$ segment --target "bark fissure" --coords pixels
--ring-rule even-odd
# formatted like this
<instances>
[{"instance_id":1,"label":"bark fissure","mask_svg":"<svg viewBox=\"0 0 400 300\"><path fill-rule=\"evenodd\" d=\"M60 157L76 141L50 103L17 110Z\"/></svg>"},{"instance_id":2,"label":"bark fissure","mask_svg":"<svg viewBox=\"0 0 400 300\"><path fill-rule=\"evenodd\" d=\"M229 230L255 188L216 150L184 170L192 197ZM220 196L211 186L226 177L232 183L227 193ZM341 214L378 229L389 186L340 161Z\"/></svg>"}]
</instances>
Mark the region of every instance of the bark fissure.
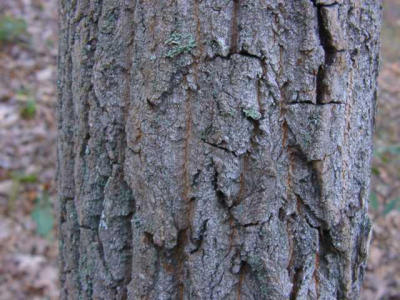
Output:
<instances>
[{"instance_id":1,"label":"bark fissure","mask_svg":"<svg viewBox=\"0 0 400 300\"><path fill-rule=\"evenodd\" d=\"M65 16L65 25L59 28L63 35L63 39L59 42L64 46L59 48L59 66L64 64L64 68L59 68L59 91L58 114L58 125L59 129L62 133L59 138L58 145L58 163L59 169L57 178L58 182L60 209L60 219L59 228L62 236L60 245L61 251L61 272L60 281L65 282L70 278L71 291L63 287L61 294L65 297L75 297L81 288L78 262L80 253L79 249L80 231L74 192L75 188L75 181L73 172L75 141L73 137L73 127L68 120L76 118L73 111L72 86L72 73L73 69L72 60L72 53L67 50L72 47L74 33L72 23L73 17L76 7L65 4L59 6L59 13ZM62 180L67 177L68 181ZM72 232L68 233L69 229Z\"/></svg>"},{"instance_id":2,"label":"bark fissure","mask_svg":"<svg viewBox=\"0 0 400 300\"><path fill-rule=\"evenodd\" d=\"M237 53L238 51L239 27L238 27L240 15L240 0L233 0L233 10L232 14L231 37L231 42L230 40L231 48L230 53Z\"/></svg>"},{"instance_id":3,"label":"bark fissure","mask_svg":"<svg viewBox=\"0 0 400 300\"><path fill-rule=\"evenodd\" d=\"M122 96L124 112L122 112L123 116L122 126L120 136L121 150L121 156L119 159L118 163L120 167L121 179L124 184L127 188L130 195L132 194L132 190L127 182L127 177L125 173L125 160L127 153L127 120L131 105L131 97L132 71L133 64L132 60L133 54L133 42L134 36L133 15L135 10L135 6L133 7L124 6L123 23L127 31L125 38L126 45L124 77L124 92ZM127 215L122 217L125 224L127 239L121 251L125 253L127 258L124 267L125 269L123 279L120 280L118 287L121 291L121 299L127 299L127 288L131 280L132 266L132 245L133 241L132 236L133 235L132 228L132 219L135 212L135 203L133 198L131 195L128 205L128 211Z\"/></svg>"}]
</instances>

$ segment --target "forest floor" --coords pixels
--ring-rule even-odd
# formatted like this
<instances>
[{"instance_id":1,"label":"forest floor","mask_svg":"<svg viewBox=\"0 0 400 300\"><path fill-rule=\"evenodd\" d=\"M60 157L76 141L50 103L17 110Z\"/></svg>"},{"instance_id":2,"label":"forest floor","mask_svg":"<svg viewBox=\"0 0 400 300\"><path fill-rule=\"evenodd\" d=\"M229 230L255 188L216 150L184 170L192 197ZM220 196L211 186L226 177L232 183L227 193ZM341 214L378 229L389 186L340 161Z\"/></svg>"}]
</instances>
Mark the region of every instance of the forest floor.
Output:
<instances>
[{"instance_id":1,"label":"forest floor","mask_svg":"<svg viewBox=\"0 0 400 300\"><path fill-rule=\"evenodd\" d=\"M55 187L56 137L55 107L56 95L57 27L57 1L39 0L6 0L0 2L0 300L13 299L58 299L57 235L54 209L56 205ZM377 112L370 213L374 223L373 236L364 288L361 299L372 300L400 299L400 0L385 0L384 23L382 34L382 62L379 80L380 88Z\"/></svg>"}]
</instances>

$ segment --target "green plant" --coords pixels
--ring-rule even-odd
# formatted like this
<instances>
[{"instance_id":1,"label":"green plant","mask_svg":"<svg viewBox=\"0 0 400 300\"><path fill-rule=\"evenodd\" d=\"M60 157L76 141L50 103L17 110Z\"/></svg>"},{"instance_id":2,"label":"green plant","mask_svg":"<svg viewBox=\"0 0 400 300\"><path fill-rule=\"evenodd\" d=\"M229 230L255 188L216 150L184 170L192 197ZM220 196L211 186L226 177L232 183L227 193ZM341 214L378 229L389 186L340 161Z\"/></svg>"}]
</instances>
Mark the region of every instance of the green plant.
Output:
<instances>
[{"instance_id":1,"label":"green plant","mask_svg":"<svg viewBox=\"0 0 400 300\"><path fill-rule=\"evenodd\" d=\"M174 32L170 35L170 36L165 42L165 44L171 46L172 48L167 52L166 57L171 58L173 58L183 53L188 53L197 46L194 37L190 34L185 34Z\"/></svg>"},{"instance_id":2,"label":"green plant","mask_svg":"<svg viewBox=\"0 0 400 300\"><path fill-rule=\"evenodd\" d=\"M399 197L390 201L386 204L384 208L383 213L385 215L389 214L391 211L396 209L400 211L400 197Z\"/></svg>"},{"instance_id":3,"label":"green plant","mask_svg":"<svg viewBox=\"0 0 400 300\"><path fill-rule=\"evenodd\" d=\"M373 210L378 211L379 207L379 204L378 199L376 194L372 192L370 195L370 205Z\"/></svg>"},{"instance_id":4,"label":"green plant","mask_svg":"<svg viewBox=\"0 0 400 300\"><path fill-rule=\"evenodd\" d=\"M4 16L0 16L0 42L5 42L12 43L21 41L26 37L28 36L27 29L27 25L25 21L23 19L15 18L11 16L3 15Z\"/></svg>"},{"instance_id":5,"label":"green plant","mask_svg":"<svg viewBox=\"0 0 400 300\"><path fill-rule=\"evenodd\" d=\"M372 192L370 196L370 200L369 201L371 208L372 209L375 211L379 211L384 215L386 215L390 213L391 211L396 210L400 211L400 197L398 197L394 199L391 200L384 205L382 210L380 210L380 205L376 194Z\"/></svg>"},{"instance_id":6,"label":"green plant","mask_svg":"<svg viewBox=\"0 0 400 300\"><path fill-rule=\"evenodd\" d=\"M390 145L379 147L374 151L374 155L380 158L381 158L386 154L397 155L395 156L400 155L400 145L398 144L392 144L394 145Z\"/></svg>"},{"instance_id":7,"label":"green plant","mask_svg":"<svg viewBox=\"0 0 400 300\"><path fill-rule=\"evenodd\" d=\"M21 183L35 183L39 180L38 179L36 174L31 174L17 173L13 173L12 176L13 180L16 180L20 182Z\"/></svg>"},{"instance_id":8,"label":"green plant","mask_svg":"<svg viewBox=\"0 0 400 300\"><path fill-rule=\"evenodd\" d=\"M27 119L31 119L35 117L36 113L36 102L35 100L31 98L32 99L28 99L23 105L20 111L20 114L22 118Z\"/></svg>"},{"instance_id":9,"label":"green plant","mask_svg":"<svg viewBox=\"0 0 400 300\"><path fill-rule=\"evenodd\" d=\"M246 117L249 118L253 119L254 120L259 120L262 116L260 112L259 111L252 108L248 109L243 109L243 111Z\"/></svg>"},{"instance_id":10,"label":"green plant","mask_svg":"<svg viewBox=\"0 0 400 300\"><path fill-rule=\"evenodd\" d=\"M8 210L12 212L15 208L15 203L20 191L21 184L34 183L38 181L37 175L35 174L28 174L20 172L12 172L11 175L12 184L11 189L9 193L9 198L7 204Z\"/></svg>"},{"instance_id":11,"label":"green plant","mask_svg":"<svg viewBox=\"0 0 400 300\"><path fill-rule=\"evenodd\" d=\"M36 198L35 205L33 210L31 214L32 219L36 224L36 230L37 234L43 237L47 238L51 237L51 233L54 225L54 220L52 208L49 197L48 192L44 191L41 197Z\"/></svg>"},{"instance_id":12,"label":"green plant","mask_svg":"<svg viewBox=\"0 0 400 300\"><path fill-rule=\"evenodd\" d=\"M376 176L379 176L380 174L380 170L376 167L372 167L371 170L372 174Z\"/></svg>"}]
</instances>

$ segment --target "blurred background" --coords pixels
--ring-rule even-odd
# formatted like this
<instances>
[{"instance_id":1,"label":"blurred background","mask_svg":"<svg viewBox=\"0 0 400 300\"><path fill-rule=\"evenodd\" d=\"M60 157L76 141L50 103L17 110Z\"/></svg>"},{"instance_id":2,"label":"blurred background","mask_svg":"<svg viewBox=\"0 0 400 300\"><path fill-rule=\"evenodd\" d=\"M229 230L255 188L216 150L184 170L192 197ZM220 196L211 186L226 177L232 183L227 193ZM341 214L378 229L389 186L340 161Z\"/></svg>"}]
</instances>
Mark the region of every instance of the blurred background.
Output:
<instances>
[{"instance_id":1,"label":"blurred background","mask_svg":"<svg viewBox=\"0 0 400 300\"><path fill-rule=\"evenodd\" d=\"M56 148L56 125L55 120L57 41L57 0L1 0L0 5L0 300L17 299L58 299L57 239L55 215L52 210L56 204L55 176ZM381 70L379 80L380 88L376 123L372 186L370 201L370 215L374 222L374 229L368 267L361 299L372 300L389 300L400 299L400 0L384 0L384 21L382 32Z\"/></svg>"}]
</instances>

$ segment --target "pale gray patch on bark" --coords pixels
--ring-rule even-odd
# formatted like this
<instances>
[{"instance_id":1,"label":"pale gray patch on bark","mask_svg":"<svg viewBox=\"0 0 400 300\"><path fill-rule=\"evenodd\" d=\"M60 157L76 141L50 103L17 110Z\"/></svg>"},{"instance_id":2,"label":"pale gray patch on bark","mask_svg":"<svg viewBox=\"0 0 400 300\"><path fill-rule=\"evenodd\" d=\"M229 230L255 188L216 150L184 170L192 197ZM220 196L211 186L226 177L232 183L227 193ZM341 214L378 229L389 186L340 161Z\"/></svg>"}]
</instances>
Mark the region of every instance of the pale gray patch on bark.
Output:
<instances>
[{"instance_id":1,"label":"pale gray patch on bark","mask_svg":"<svg viewBox=\"0 0 400 300\"><path fill-rule=\"evenodd\" d=\"M68 1L60 0L59 99L57 108L59 124L58 159L58 181L60 216L61 299L354 299L358 297L364 272L371 226L367 215L373 124L376 99L381 2L373 0L303 0L297 1L183 0L171 1L95 0Z\"/></svg>"}]
</instances>

